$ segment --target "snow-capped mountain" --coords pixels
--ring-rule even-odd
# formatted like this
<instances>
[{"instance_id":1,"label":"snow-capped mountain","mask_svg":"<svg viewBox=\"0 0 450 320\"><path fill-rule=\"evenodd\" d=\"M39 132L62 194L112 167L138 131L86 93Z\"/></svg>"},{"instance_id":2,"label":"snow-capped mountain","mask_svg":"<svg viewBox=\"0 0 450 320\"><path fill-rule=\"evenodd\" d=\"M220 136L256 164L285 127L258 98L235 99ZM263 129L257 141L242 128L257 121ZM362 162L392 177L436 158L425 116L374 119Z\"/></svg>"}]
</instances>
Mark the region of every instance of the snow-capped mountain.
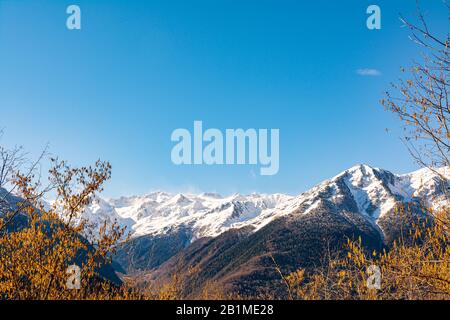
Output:
<instances>
[{"instance_id":1,"label":"snow-capped mountain","mask_svg":"<svg viewBox=\"0 0 450 320\"><path fill-rule=\"evenodd\" d=\"M386 214L392 210L397 203L420 202L427 206L436 208L448 202L448 188L438 174L450 178L450 168L442 168L436 173L429 169L422 169L405 175L397 175L385 170L363 165L357 165L297 196L292 196L281 194L258 194L244 195L236 194L225 197L214 193L192 194L173 194L162 192L157 192L142 196L125 197L110 200L98 199L87 209L84 216L95 224L116 220L128 230L133 237L148 235L159 236L181 228L190 230L193 240L204 237L215 237L230 229L249 227L256 231L278 218L287 215L308 215L321 205L333 206L338 211L356 212L375 225Z\"/></svg>"}]
</instances>

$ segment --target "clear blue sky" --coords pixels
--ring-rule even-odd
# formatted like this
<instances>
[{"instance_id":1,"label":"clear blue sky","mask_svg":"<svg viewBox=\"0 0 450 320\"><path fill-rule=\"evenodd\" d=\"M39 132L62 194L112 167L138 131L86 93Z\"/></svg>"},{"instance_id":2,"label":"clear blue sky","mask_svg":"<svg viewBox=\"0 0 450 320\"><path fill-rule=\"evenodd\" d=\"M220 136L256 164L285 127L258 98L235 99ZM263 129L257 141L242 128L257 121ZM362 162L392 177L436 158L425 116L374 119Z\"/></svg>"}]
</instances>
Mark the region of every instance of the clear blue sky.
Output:
<instances>
[{"instance_id":1,"label":"clear blue sky","mask_svg":"<svg viewBox=\"0 0 450 320\"><path fill-rule=\"evenodd\" d=\"M90 163L99 158L109 160L113 166L113 178L106 187L105 196L138 194L155 190L178 191L214 191L222 193L277 192L297 194L357 163L364 163L398 172L406 172L416 168L399 139L398 123L394 116L385 112L378 102L391 82L399 76L399 67L418 57L418 49L408 38L408 30L400 28L399 13L414 18L415 0L274 1L259 0L247 1L193 1L33 0L0 0L0 127L6 131L1 143L8 145L22 145L35 156L49 142L51 152L77 165ZM174 166L170 160L171 132L177 128L191 128L194 120L203 120L204 126L218 128L280 128L280 171L276 176L264 177L252 174L256 166ZM421 1L433 29L441 33L450 30L445 7L440 0ZM77 3L82 9L82 31L66 30L66 6ZM382 31L370 31L365 26L367 6L374 3L382 8ZM361 76L355 71L364 68L378 69L381 76ZM384 128L392 129L388 135Z\"/></svg>"}]
</instances>

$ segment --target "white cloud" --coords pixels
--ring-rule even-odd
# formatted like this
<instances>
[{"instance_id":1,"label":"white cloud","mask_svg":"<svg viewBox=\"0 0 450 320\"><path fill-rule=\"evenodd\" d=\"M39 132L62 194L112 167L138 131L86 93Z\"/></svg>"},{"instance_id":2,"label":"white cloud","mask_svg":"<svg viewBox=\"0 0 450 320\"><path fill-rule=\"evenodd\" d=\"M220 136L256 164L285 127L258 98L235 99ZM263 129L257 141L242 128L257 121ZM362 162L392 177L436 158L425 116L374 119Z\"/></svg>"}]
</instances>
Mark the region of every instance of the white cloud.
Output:
<instances>
[{"instance_id":1,"label":"white cloud","mask_svg":"<svg viewBox=\"0 0 450 320\"><path fill-rule=\"evenodd\" d=\"M363 68L364 69L360 69L356 70L356 73L361 76L380 76L381 74L382 73L378 70L377 69Z\"/></svg>"}]
</instances>

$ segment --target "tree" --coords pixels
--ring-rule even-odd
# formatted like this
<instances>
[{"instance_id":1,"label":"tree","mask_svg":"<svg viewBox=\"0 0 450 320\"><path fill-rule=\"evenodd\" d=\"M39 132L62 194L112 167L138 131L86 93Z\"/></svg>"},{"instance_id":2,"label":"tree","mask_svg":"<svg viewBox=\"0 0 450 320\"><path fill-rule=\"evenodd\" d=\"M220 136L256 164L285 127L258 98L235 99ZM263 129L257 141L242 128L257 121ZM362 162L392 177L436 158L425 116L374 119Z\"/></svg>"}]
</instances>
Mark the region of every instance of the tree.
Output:
<instances>
[{"instance_id":1,"label":"tree","mask_svg":"<svg viewBox=\"0 0 450 320\"><path fill-rule=\"evenodd\" d=\"M46 147L36 160L32 161L27 158L27 154L22 147L16 146L10 149L0 145L0 230L0 234L6 230L20 215L23 210L23 203L14 202L14 194L18 187L14 182L16 175L19 171L22 171L22 178L31 179L36 176L40 176L39 167L40 162L47 154L47 149ZM42 197L44 193L50 190L47 188L43 188L40 194L36 194L37 197ZM3 131L0 130L0 140L3 136ZM38 178L36 181L36 186L40 182ZM29 199L33 201L37 199Z\"/></svg>"},{"instance_id":2,"label":"tree","mask_svg":"<svg viewBox=\"0 0 450 320\"><path fill-rule=\"evenodd\" d=\"M96 299L127 298L134 294L124 287L118 286L107 280L101 272L111 261L112 257L125 231L115 223L101 226L99 234L94 234L92 226L81 215L85 208L102 189L104 183L111 177L111 165L107 162L97 161L93 167L72 168L63 161L52 159L52 167L49 172L50 182L48 187L43 188L39 180L35 178L33 170L28 170L24 173L19 172L26 160L18 148L10 151L0 147L0 162L2 188L7 185L11 188L4 192L0 218L0 297L4 299ZM70 276L69 272L74 264L80 268L79 287L69 287ZM43 195L50 190L54 191L55 199L50 208L43 202ZM21 224L16 223L19 216L24 217L26 222ZM12 198L20 201L10 201Z\"/></svg>"},{"instance_id":3,"label":"tree","mask_svg":"<svg viewBox=\"0 0 450 320\"><path fill-rule=\"evenodd\" d=\"M448 93L450 89L450 58L449 53L450 38L449 34L440 36L432 33L426 22L423 14L419 10L419 24L413 24L401 16L401 21L411 32L410 38L423 49L422 59L413 63L413 67L401 70L406 76L397 83L393 83L391 91L386 92L386 97L381 102L386 109L398 115L405 130L405 141L412 155L420 165L431 168L442 166L450 166L450 109Z\"/></svg>"}]
</instances>

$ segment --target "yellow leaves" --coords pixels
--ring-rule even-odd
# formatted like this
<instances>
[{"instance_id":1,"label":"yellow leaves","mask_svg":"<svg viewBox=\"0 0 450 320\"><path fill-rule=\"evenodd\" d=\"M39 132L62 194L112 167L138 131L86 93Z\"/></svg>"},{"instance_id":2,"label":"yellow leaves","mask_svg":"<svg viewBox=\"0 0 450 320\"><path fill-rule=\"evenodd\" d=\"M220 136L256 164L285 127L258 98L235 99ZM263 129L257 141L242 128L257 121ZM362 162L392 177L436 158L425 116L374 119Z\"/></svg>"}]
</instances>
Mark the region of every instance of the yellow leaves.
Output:
<instances>
[{"instance_id":1,"label":"yellow leaves","mask_svg":"<svg viewBox=\"0 0 450 320\"><path fill-rule=\"evenodd\" d=\"M383 249L379 255L375 250L366 254L360 240L356 241L348 240L346 245L347 251L345 256L334 258L320 269L315 271L307 277L309 281L299 281L292 283L295 277L290 277L290 286L296 288L295 292L301 292L300 299L450 299L450 253L449 238L450 212L448 207L432 213L435 217L434 223L422 221L413 225L412 233L405 233L403 237L410 237L397 239L389 250ZM372 265L377 266L381 272L381 290L367 288L367 275L365 271ZM403 214L411 213L412 208L404 208Z\"/></svg>"},{"instance_id":2,"label":"yellow leaves","mask_svg":"<svg viewBox=\"0 0 450 320\"><path fill-rule=\"evenodd\" d=\"M299 269L289 274L286 278L287 282L292 286L299 285L303 282L304 278L305 270L303 269Z\"/></svg>"},{"instance_id":3,"label":"yellow leaves","mask_svg":"<svg viewBox=\"0 0 450 320\"><path fill-rule=\"evenodd\" d=\"M108 163L97 162L95 168L70 168L62 162L56 164L50 171L51 179L56 185L58 196L57 204L49 211L35 209L43 207L38 203L43 196L32 183L29 177L18 176L17 183L23 198L28 200L19 205L20 212L27 215L29 219L27 226L18 231L0 234L0 294L8 299L85 299L102 297L106 298L121 297L126 290L119 292L108 283L97 277L97 271L110 257L123 233L117 224L102 228L99 240L89 250L87 241L82 239L80 235L89 232L87 224L83 222L75 224L72 219L78 215L96 192L101 190L102 183L110 177L110 167ZM82 285L80 290L66 290L67 276L66 272L69 264L77 260L82 268ZM60 218L61 214L67 214L65 220ZM78 183L78 187L71 190L74 184ZM84 256L79 254L85 252Z\"/></svg>"}]
</instances>

